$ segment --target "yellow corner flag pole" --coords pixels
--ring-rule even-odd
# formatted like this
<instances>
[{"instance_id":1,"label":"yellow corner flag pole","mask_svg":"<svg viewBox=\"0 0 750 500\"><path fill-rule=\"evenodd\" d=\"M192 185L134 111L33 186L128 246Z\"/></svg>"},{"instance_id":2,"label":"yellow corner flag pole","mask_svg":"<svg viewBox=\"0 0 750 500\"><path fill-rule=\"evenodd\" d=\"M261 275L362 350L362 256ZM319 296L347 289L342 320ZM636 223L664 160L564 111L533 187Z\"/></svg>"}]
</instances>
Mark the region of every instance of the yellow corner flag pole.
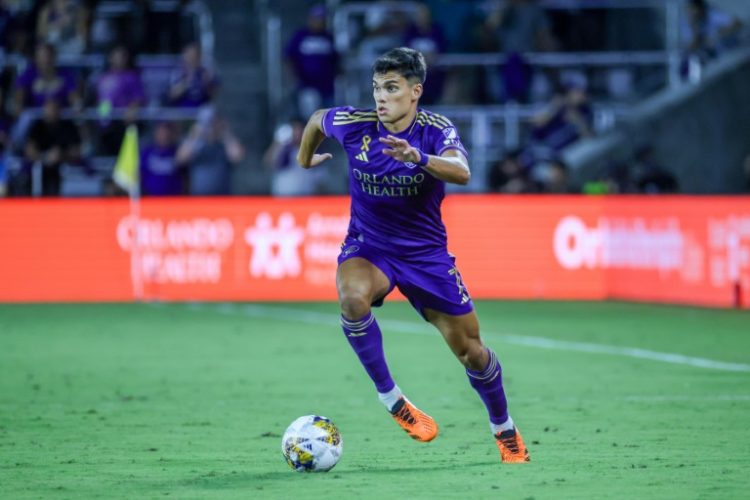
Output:
<instances>
[{"instance_id":1,"label":"yellow corner flag pole","mask_svg":"<svg viewBox=\"0 0 750 500\"><path fill-rule=\"evenodd\" d=\"M138 142L138 131L136 125L131 124L126 129L113 173L113 181L130 195L130 215L134 223L134 240L131 252L131 279L133 287L134 298L139 301L143 299L143 288L140 243L140 154Z\"/></svg>"}]
</instances>

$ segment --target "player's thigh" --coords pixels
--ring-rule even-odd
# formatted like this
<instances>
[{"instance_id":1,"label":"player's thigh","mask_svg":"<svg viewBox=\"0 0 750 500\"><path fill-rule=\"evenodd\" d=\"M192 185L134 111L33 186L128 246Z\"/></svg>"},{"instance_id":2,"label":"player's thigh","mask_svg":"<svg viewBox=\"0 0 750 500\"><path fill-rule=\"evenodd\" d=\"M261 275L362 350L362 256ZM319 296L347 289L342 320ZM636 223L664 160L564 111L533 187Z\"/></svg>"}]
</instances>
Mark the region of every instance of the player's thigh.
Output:
<instances>
[{"instance_id":1,"label":"player's thigh","mask_svg":"<svg viewBox=\"0 0 750 500\"><path fill-rule=\"evenodd\" d=\"M391 287L390 281L384 272L367 259L357 257L355 258L350 258L340 263L337 269L336 281L338 294L340 299L353 296L361 297L371 303L387 295Z\"/></svg>"},{"instance_id":2,"label":"player's thigh","mask_svg":"<svg viewBox=\"0 0 750 500\"><path fill-rule=\"evenodd\" d=\"M469 356L478 354L477 350L482 349L482 344L479 332L479 323L475 310L463 315L453 315L445 313L432 309L426 308L424 311L425 318L438 329L449 346L455 355L459 357Z\"/></svg>"}]
</instances>

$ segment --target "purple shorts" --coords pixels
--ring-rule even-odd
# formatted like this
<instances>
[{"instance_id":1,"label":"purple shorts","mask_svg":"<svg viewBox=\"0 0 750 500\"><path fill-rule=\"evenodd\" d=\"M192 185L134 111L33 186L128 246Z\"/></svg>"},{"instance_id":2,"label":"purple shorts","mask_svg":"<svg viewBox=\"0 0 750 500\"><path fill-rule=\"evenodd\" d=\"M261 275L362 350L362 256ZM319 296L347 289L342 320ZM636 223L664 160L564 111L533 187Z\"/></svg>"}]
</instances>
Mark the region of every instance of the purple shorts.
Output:
<instances>
[{"instance_id":1,"label":"purple shorts","mask_svg":"<svg viewBox=\"0 0 750 500\"><path fill-rule=\"evenodd\" d=\"M373 303L375 307L381 306L385 297L396 287L409 301L424 319L424 309L427 308L451 315L462 315L473 311L473 303L455 264L455 257L446 251L427 257L412 258L387 254L349 236L345 240L338 258L338 265L351 258L364 258L380 269L390 281L389 291Z\"/></svg>"}]
</instances>

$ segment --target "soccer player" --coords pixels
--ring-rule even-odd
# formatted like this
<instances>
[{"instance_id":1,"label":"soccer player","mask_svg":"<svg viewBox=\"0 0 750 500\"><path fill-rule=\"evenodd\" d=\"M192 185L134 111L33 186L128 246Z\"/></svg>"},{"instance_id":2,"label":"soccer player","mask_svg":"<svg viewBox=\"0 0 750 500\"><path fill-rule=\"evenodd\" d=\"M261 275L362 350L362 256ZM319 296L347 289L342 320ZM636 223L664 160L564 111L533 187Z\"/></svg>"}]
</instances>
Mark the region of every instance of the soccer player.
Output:
<instances>
[{"instance_id":1,"label":"soccer player","mask_svg":"<svg viewBox=\"0 0 750 500\"><path fill-rule=\"evenodd\" d=\"M472 301L451 254L447 250L447 237L440 210L446 182L466 185L470 177L467 155L456 129L446 117L418 108L426 76L426 65L422 54L410 48L396 48L379 57L373 65L373 94L376 110L342 107L317 110L310 118L304 130L297 159L303 168L316 167L333 155L314 153L326 137L334 138L342 145L348 157L351 200L351 216L348 232L339 255L336 281L342 316L341 324L347 339L375 385L379 398L399 425L414 439L424 442L433 440L439 431L436 422L407 399L393 380L384 356L381 331L370 307L380 305L395 286L407 297L414 308L440 331L453 353L466 368L469 381L487 407L491 428L503 462L528 462L529 455L519 432L508 413L500 364L494 352L482 344Z\"/></svg>"}]
</instances>

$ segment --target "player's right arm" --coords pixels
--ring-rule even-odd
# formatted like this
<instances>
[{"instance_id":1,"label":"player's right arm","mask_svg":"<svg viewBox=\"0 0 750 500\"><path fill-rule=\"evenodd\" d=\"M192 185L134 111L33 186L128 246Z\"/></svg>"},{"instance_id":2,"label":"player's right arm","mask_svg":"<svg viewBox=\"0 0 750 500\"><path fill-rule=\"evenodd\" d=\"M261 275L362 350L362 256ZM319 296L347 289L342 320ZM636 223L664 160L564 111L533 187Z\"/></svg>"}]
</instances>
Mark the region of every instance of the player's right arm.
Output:
<instances>
[{"instance_id":1,"label":"player's right arm","mask_svg":"<svg viewBox=\"0 0 750 500\"><path fill-rule=\"evenodd\" d=\"M330 153L319 154L314 153L326 137L323 127L323 122L327 109L319 109L312 114L304 129L297 157L298 164L306 169L316 166L333 157Z\"/></svg>"}]
</instances>

